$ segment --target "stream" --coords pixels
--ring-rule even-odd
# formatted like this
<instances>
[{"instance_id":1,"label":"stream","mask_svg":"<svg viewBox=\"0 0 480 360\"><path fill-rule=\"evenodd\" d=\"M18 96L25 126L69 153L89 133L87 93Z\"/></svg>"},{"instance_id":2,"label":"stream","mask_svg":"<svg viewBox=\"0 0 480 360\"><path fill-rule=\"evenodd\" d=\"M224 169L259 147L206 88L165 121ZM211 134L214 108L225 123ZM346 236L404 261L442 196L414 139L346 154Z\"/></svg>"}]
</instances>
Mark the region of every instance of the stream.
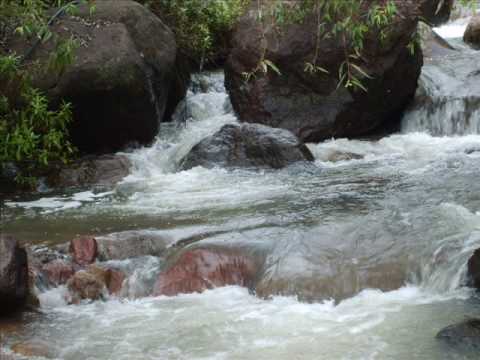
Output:
<instances>
[{"instance_id":1,"label":"stream","mask_svg":"<svg viewBox=\"0 0 480 360\"><path fill-rule=\"evenodd\" d=\"M114 188L78 189L63 193L47 192L27 198L7 198L2 216L4 229L29 244L55 245L68 241L78 234L106 234L132 232L162 236L172 244L194 241L198 243L242 247L265 260L261 286L264 292L276 294L265 298L249 293L248 289L232 286L172 297L142 297L162 267L165 259L149 257L117 261L129 274L124 298L69 306L63 299L63 286L40 294L41 313L30 316L23 332L6 339L6 347L22 339L39 338L53 345L58 359L73 360L98 359L218 359L478 359L478 352L453 350L434 339L437 332L446 326L480 314L480 302L465 285L466 262L480 243L480 99L470 95L480 91L478 54L457 39L467 24L463 18L438 30L457 50L452 55L425 63L420 81L427 99L412 106L404 118L401 132L375 141L334 139L318 144L307 144L315 157L314 164L297 164L281 170L235 170L195 168L179 172L179 162L197 142L229 123L237 123L223 85L223 73L197 74L184 107L180 106L174 123L164 124L153 146L124 152L133 163L132 173Z\"/></svg>"}]
</instances>

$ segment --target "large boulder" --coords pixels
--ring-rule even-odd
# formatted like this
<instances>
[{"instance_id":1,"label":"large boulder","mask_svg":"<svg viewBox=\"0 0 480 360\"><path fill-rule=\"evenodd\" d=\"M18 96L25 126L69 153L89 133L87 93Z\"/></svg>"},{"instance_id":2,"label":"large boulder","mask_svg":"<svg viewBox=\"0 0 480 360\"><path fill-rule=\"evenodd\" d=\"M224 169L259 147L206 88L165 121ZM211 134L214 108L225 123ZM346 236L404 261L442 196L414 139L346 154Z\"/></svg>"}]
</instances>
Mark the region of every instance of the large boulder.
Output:
<instances>
[{"instance_id":1,"label":"large boulder","mask_svg":"<svg viewBox=\"0 0 480 360\"><path fill-rule=\"evenodd\" d=\"M476 49L480 49L480 15L476 15L471 18L471 19L464 34L463 39L463 40L474 48Z\"/></svg>"},{"instance_id":2,"label":"large boulder","mask_svg":"<svg viewBox=\"0 0 480 360\"><path fill-rule=\"evenodd\" d=\"M154 287L154 295L157 296L163 295L172 296L182 293L186 293L201 292L208 289L230 285L236 285L246 287L252 289L258 271L257 264L249 257L232 250L210 248L212 249L196 249L184 251L172 265L165 270L161 272Z\"/></svg>"},{"instance_id":3,"label":"large boulder","mask_svg":"<svg viewBox=\"0 0 480 360\"><path fill-rule=\"evenodd\" d=\"M272 128L258 124L230 124L224 126L216 133L208 137L192 148L190 152L183 160L183 169L189 169L196 166L211 167L215 166L230 167L258 167L281 168L298 161L313 161L313 156L305 145L299 141L297 137L287 130Z\"/></svg>"},{"instance_id":4,"label":"large boulder","mask_svg":"<svg viewBox=\"0 0 480 360\"><path fill-rule=\"evenodd\" d=\"M12 236L0 234L0 314L6 314L12 311L21 309L25 304L29 295L29 280L27 256L26 252Z\"/></svg>"},{"instance_id":5,"label":"large boulder","mask_svg":"<svg viewBox=\"0 0 480 360\"><path fill-rule=\"evenodd\" d=\"M234 109L241 121L259 123L290 130L305 142L315 142L334 137L358 137L393 128L399 123L403 111L414 95L422 65L422 53L418 46L413 53L407 47L415 33L420 11L418 1L396 0L398 13L386 33L387 37L381 42L379 32L371 29L366 36L360 66L370 77L361 79L368 92L337 86L339 69L345 58L344 43L334 36L321 36L318 42L316 35L318 26L316 20L308 17L303 23L286 25L281 29L267 26L263 30L256 17L250 12L239 21L232 36L232 51L226 64L226 86L231 98ZM281 76L270 70L266 75L260 73L246 81L245 74L256 68L263 55L280 69ZM317 42L319 56L316 64L328 71L328 75L320 71L312 73L305 71L306 64L315 58ZM266 41L262 40L264 31Z\"/></svg>"},{"instance_id":6,"label":"large boulder","mask_svg":"<svg viewBox=\"0 0 480 360\"><path fill-rule=\"evenodd\" d=\"M127 0L103 0L94 2L93 12L88 4L80 5L74 16L62 15L50 28L55 37L39 46L28 60L47 64L58 41L73 38L78 42L74 61L62 71L50 71L35 78L35 85L46 91L53 104L63 99L73 104L74 121L70 129L73 142L82 152L109 152L117 150L131 143L149 143L154 139L159 127L159 123L185 94L186 88L179 89L176 69L177 49L173 32L156 16L145 7L135 1ZM22 38L16 38L8 46L20 55L26 53L31 45Z\"/></svg>"}]
</instances>

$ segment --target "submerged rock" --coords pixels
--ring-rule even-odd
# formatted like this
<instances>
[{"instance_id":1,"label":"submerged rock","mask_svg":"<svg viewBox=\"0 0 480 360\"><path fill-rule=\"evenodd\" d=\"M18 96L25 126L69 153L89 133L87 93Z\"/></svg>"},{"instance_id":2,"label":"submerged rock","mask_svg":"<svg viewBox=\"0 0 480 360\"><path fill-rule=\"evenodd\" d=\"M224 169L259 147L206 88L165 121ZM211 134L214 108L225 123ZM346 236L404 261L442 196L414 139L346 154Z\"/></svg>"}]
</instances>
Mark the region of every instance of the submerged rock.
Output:
<instances>
[{"instance_id":1,"label":"submerged rock","mask_svg":"<svg viewBox=\"0 0 480 360\"><path fill-rule=\"evenodd\" d=\"M474 48L476 49L480 49L480 15L476 15L471 18L463 37L464 42L465 42L470 45Z\"/></svg>"},{"instance_id":2,"label":"submerged rock","mask_svg":"<svg viewBox=\"0 0 480 360\"><path fill-rule=\"evenodd\" d=\"M354 264L345 264L337 258L338 265L332 261L327 261L323 264L315 263L315 268L308 271L302 271L298 269L290 269L280 261L277 269L270 271L268 265L263 278L256 284L256 293L259 297L268 298L275 295L290 296L296 296L300 301L315 302L331 299L338 301L354 296L364 289L378 289L384 291L396 290L405 285L409 275L408 267L401 260L363 266L358 266Z\"/></svg>"},{"instance_id":3,"label":"submerged rock","mask_svg":"<svg viewBox=\"0 0 480 360\"><path fill-rule=\"evenodd\" d=\"M17 343L12 346L12 351L15 353L28 358L50 358L55 357L55 351L52 349L50 344L44 341L36 339L25 341L26 342ZM4 360L3 358L0 352L0 359Z\"/></svg>"},{"instance_id":4,"label":"submerged rock","mask_svg":"<svg viewBox=\"0 0 480 360\"><path fill-rule=\"evenodd\" d=\"M90 236L82 236L74 239L70 242L70 246L69 250L72 256L74 262L79 265L86 265L90 264L94 262L96 258L98 253L98 249L97 242L95 238Z\"/></svg>"},{"instance_id":5,"label":"submerged rock","mask_svg":"<svg viewBox=\"0 0 480 360\"><path fill-rule=\"evenodd\" d=\"M363 159L364 155L353 153L351 152L335 151L331 153L327 156L327 161L334 162L344 161L355 160Z\"/></svg>"},{"instance_id":6,"label":"submerged rock","mask_svg":"<svg viewBox=\"0 0 480 360\"><path fill-rule=\"evenodd\" d=\"M436 336L436 338L443 341L452 346L463 346L461 347L480 349L480 319L470 319L461 323L449 326L441 330Z\"/></svg>"},{"instance_id":7,"label":"submerged rock","mask_svg":"<svg viewBox=\"0 0 480 360\"><path fill-rule=\"evenodd\" d=\"M154 287L154 296L164 295L169 296L174 296L181 293L186 293L201 292L207 289L229 285L236 285L249 288L253 288L254 284L254 280L257 274L257 266L253 260L240 253L231 250L223 249L196 249L183 252L175 262L166 270L161 272Z\"/></svg>"},{"instance_id":8,"label":"submerged rock","mask_svg":"<svg viewBox=\"0 0 480 360\"><path fill-rule=\"evenodd\" d=\"M345 53L342 40L334 36L323 36L318 43L315 36L318 26L314 18L308 18L301 24L288 25L280 31L273 25L263 29L253 14L246 14L237 25L233 33L231 53L226 64L226 87L230 95L234 109L241 121L263 124L290 130L305 142L316 142L335 137L359 137L394 128L399 125L403 111L414 96L422 65L422 51L418 48L412 53L407 47L416 31L421 2L397 0L398 14L386 33L388 37L382 41L376 31L370 31L366 36L362 59L360 66L370 76L361 79L368 92L338 87L338 69L345 61ZM264 75L260 74L246 82L244 74L256 69L261 58L268 59L279 68L281 76L272 71ZM321 71L312 74L305 70L306 64L314 60L318 44L319 54L317 65L327 70L328 74Z\"/></svg>"},{"instance_id":9,"label":"submerged rock","mask_svg":"<svg viewBox=\"0 0 480 360\"><path fill-rule=\"evenodd\" d=\"M13 311L22 309L29 297L29 276L27 254L24 248L20 246L16 239L8 235L0 234L0 314L7 314Z\"/></svg>"},{"instance_id":10,"label":"submerged rock","mask_svg":"<svg viewBox=\"0 0 480 360\"><path fill-rule=\"evenodd\" d=\"M137 2L129 0L103 0L95 2L95 11L91 11L88 4L79 5L74 16L61 16L50 28L53 34L49 41L42 42L29 60L47 64L58 41L73 38L80 44L75 50L73 63L60 72L49 71L44 75L34 79L35 86L45 91L50 99L55 103L65 100L72 103L73 115L74 120L70 127L70 133L74 144L84 153L112 152L132 143L150 143L158 133L159 123L185 94L186 89L177 86L179 74L176 70L177 48L173 32L152 12ZM26 53L31 46L23 37L18 37L6 46L20 54Z\"/></svg>"},{"instance_id":11,"label":"submerged rock","mask_svg":"<svg viewBox=\"0 0 480 360\"><path fill-rule=\"evenodd\" d=\"M128 175L130 171L131 163L127 157L120 155L103 155L103 156L83 158L69 165L56 170L54 174L52 174L48 177L48 181L51 186L58 187L76 187L97 185L102 186L110 186L115 184Z\"/></svg>"},{"instance_id":12,"label":"submerged rock","mask_svg":"<svg viewBox=\"0 0 480 360\"><path fill-rule=\"evenodd\" d=\"M230 124L224 126L216 133L208 137L193 147L189 154L182 161L184 170L197 166L210 167L218 166L225 167L259 167L282 168L299 161L313 161L313 156L305 144L301 143L295 135L285 129L276 129L258 124Z\"/></svg>"},{"instance_id":13,"label":"submerged rock","mask_svg":"<svg viewBox=\"0 0 480 360\"><path fill-rule=\"evenodd\" d=\"M150 255L151 256L158 256L162 255L172 241L172 240L164 236L138 231L128 231L126 232L116 233L105 236L97 237L96 239L98 246L98 259L101 261L116 260L120 260Z\"/></svg>"}]
</instances>

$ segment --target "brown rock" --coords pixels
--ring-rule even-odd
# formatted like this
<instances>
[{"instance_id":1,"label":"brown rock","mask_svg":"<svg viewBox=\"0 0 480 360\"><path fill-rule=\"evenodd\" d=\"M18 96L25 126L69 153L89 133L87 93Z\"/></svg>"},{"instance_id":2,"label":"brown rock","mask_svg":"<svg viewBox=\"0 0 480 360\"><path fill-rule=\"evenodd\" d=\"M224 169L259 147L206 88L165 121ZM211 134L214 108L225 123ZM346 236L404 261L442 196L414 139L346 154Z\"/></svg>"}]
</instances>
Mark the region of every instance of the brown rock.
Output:
<instances>
[{"instance_id":1,"label":"brown rock","mask_svg":"<svg viewBox=\"0 0 480 360\"><path fill-rule=\"evenodd\" d=\"M45 264L42 268L42 272L46 277L49 283L55 285L63 285L74 275L75 271L73 265L67 261L59 259L57 259Z\"/></svg>"},{"instance_id":2,"label":"brown rock","mask_svg":"<svg viewBox=\"0 0 480 360\"><path fill-rule=\"evenodd\" d=\"M256 267L253 261L245 256L228 250L205 249L195 249L184 252L170 268L160 274L154 288L154 296L164 295L169 296L174 296L180 293L184 293L201 292L207 289L229 285L237 285L252 288L256 272Z\"/></svg>"},{"instance_id":3,"label":"brown rock","mask_svg":"<svg viewBox=\"0 0 480 360\"><path fill-rule=\"evenodd\" d=\"M91 265L86 269L87 273L94 275L99 281L101 281L108 290L110 294L119 294L122 288L123 281L126 277L124 273L120 271L108 268L103 268L95 265Z\"/></svg>"},{"instance_id":4,"label":"brown rock","mask_svg":"<svg viewBox=\"0 0 480 360\"><path fill-rule=\"evenodd\" d=\"M74 262L80 265L87 265L92 263L95 261L97 254L97 244L96 239L90 236L82 236L74 239L70 242L70 252L73 258Z\"/></svg>"},{"instance_id":5,"label":"brown rock","mask_svg":"<svg viewBox=\"0 0 480 360\"><path fill-rule=\"evenodd\" d=\"M71 298L70 303L77 303L82 300L101 300L108 290L108 294L118 295L121 291L123 282L125 278L125 274L120 271L112 269L100 267L95 265L90 265L86 270L82 270L76 273L67 283Z\"/></svg>"},{"instance_id":6,"label":"brown rock","mask_svg":"<svg viewBox=\"0 0 480 360\"><path fill-rule=\"evenodd\" d=\"M74 275L67 283L67 287L70 293L71 298L69 303L78 303L82 300L98 300L102 298L104 293L105 288L105 284L103 276L98 276L98 274L81 270Z\"/></svg>"},{"instance_id":7,"label":"brown rock","mask_svg":"<svg viewBox=\"0 0 480 360\"><path fill-rule=\"evenodd\" d=\"M474 48L476 49L480 49L480 15L475 15L477 16L473 16L468 25L463 37L463 40Z\"/></svg>"}]
</instances>

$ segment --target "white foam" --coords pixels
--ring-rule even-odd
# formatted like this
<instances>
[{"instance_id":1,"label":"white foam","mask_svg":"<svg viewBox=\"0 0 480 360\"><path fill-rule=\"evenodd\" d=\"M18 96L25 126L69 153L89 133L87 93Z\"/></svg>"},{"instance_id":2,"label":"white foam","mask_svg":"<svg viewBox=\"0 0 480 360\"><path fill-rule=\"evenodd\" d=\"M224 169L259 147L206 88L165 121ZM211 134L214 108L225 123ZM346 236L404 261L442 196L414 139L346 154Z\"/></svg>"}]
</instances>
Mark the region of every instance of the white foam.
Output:
<instances>
[{"instance_id":1,"label":"white foam","mask_svg":"<svg viewBox=\"0 0 480 360\"><path fill-rule=\"evenodd\" d=\"M367 290L337 305L330 301L314 304L301 303L291 297L276 297L267 301L250 295L246 289L235 287L224 287L202 293L128 301L113 300L75 306L62 306L48 311L53 313L48 320L46 336L50 336L63 351L62 358L71 358L80 351L83 357L133 359L169 358L172 354L181 359L249 359L255 354L255 359L297 359L367 358L379 353L384 357L398 358L404 349L396 341L400 330L409 327L409 332L402 334L404 341L414 341L425 336L424 332L441 325L446 316L432 317L425 308L430 307L442 309L443 305L457 299L464 299L469 295L462 290L442 295L428 292L416 287L408 286L395 291L387 292ZM431 358L438 358L438 349L428 349Z\"/></svg>"}]
</instances>

